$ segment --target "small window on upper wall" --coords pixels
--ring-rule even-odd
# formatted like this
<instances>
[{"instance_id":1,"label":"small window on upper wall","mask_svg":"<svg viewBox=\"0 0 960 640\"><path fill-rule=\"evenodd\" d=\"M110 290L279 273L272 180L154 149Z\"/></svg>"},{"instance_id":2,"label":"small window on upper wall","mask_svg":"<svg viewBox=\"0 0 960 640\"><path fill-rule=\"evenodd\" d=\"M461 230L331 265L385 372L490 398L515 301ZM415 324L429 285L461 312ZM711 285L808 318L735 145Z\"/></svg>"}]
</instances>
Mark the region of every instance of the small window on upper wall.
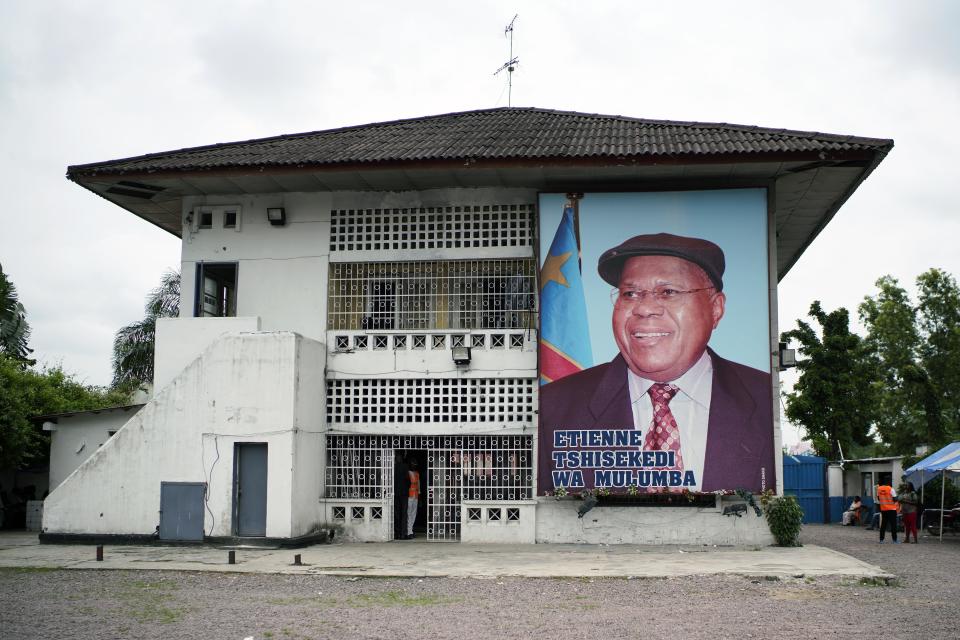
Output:
<instances>
[{"instance_id":1,"label":"small window on upper wall","mask_svg":"<svg viewBox=\"0 0 960 640\"><path fill-rule=\"evenodd\" d=\"M187 218L190 227L192 231L217 228L232 229L236 231L240 230L242 215L242 207L238 205L202 205L194 209Z\"/></svg>"}]
</instances>

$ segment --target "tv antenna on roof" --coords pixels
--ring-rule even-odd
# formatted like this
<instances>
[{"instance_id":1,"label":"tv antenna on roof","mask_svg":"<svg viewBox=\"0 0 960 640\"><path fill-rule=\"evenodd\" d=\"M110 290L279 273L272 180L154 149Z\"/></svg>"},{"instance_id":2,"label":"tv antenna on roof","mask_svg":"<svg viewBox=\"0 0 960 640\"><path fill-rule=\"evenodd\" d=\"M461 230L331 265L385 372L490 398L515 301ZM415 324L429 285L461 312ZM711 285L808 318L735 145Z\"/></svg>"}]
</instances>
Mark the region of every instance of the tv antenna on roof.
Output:
<instances>
[{"instance_id":1,"label":"tv antenna on roof","mask_svg":"<svg viewBox=\"0 0 960 640\"><path fill-rule=\"evenodd\" d=\"M510 23L505 27L504 31L505 37L509 34L510 44L510 53L508 61L495 71L493 75L498 75L502 70L507 70L508 74L508 107L512 105L512 74L519 63L518 58L513 56L513 38L514 24L518 16L516 13Z\"/></svg>"}]
</instances>

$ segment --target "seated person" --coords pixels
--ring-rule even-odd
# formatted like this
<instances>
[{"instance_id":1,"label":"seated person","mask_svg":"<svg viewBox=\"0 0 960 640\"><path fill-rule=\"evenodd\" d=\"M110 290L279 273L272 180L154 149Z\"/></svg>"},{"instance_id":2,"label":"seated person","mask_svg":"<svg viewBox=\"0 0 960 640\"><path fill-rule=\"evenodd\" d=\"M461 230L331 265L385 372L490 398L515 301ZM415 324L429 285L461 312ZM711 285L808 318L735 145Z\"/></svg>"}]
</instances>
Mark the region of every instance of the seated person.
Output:
<instances>
[{"instance_id":1,"label":"seated person","mask_svg":"<svg viewBox=\"0 0 960 640\"><path fill-rule=\"evenodd\" d=\"M859 510L863 507L860 496L856 496L846 512L844 512L842 516L842 525L846 526L855 524L860 518Z\"/></svg>"}]
</instances>

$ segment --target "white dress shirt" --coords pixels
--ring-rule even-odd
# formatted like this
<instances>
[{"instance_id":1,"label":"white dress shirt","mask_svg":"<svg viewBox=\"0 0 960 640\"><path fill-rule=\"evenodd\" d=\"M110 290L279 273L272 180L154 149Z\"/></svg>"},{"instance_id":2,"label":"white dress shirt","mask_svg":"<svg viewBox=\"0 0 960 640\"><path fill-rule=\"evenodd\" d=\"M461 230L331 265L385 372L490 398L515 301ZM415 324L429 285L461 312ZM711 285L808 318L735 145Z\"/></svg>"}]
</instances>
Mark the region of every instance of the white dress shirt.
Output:
<instances>
[{"instance_id":1,"label":"white dress shirt","mask_svg":"<svg viewBox=\"0 0 960 640\"><path fill-rule=\"evenodd\" d=\"M705 351L699 360L681 376L669 382L680 389L669 403L669 407L677 423L680 434L680 452L682 456L684 470L693 470L697 482L696 486L687 488L692 491L698 491L702 482L708 431L713 372L711 359ZM628 381L634 421L634 428L644 432L644 438L653 421L653 407L648 391L655 382L638 376L628 369Z\"/></svg>"}]
</instances>

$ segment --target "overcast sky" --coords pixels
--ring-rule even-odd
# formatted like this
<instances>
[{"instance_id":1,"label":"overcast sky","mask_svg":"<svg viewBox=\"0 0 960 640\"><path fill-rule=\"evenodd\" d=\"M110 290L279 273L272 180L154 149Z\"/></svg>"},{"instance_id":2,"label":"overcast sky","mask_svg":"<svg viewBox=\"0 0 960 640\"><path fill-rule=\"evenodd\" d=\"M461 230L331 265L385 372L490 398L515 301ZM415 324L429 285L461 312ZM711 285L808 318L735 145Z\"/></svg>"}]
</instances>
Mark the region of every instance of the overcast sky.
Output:
<instances>
[{"instance_id":1,"label":"overcast sky","mask_svg":"<svg viewBox=\"0 0 960 640\"><path fill-rule=\"evenodd\" d=\"M816 298L829 310L844 305L853 312L878 277L888 273L910 286L918 274L935 266L960 275L960 217L956 212L958 174L951 150L960 149L956 118L960 111L960 3L952 2L603 2L341 2L46 0L0 2L0 160L7 205L0 210L0 262L17 287L33 330L31 344L42 362L61 365L89 384L109 384L112 336L120 326L143 317L143 299L166 269L179 267L179 240L64 179L66 166L171 149L508 104L504 77L491 75L509 55L503 27L517 14L514 49L521 62L514 76L513 105L662 119L725 122L895 139L896 146L780 284L780 330L793 326ZM798 441L796 429L787 428L785 442Z\"/></svg>"}]
</instances>

